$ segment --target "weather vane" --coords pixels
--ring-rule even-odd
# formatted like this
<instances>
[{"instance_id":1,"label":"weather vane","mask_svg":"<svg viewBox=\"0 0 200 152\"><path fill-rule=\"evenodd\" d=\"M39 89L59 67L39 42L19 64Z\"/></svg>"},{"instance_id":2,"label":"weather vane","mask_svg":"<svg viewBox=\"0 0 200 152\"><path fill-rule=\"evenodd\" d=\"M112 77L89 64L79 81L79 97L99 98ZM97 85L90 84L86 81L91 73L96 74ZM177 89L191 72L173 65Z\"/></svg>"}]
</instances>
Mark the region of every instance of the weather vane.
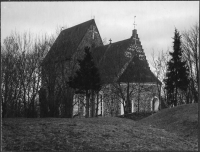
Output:
<instances>
[{"instance_id":1,"label":"weather vane","mask_svg":"<svg viewBox=\"0 0 200 152\"><path fill-rule=\"evenodd\" d=\"M137 16L134 16L134 22L133 26L134 24L134 30L135 28L135 24L136 26L135 21L135 17Z\"/></svg>"}]
</instances>

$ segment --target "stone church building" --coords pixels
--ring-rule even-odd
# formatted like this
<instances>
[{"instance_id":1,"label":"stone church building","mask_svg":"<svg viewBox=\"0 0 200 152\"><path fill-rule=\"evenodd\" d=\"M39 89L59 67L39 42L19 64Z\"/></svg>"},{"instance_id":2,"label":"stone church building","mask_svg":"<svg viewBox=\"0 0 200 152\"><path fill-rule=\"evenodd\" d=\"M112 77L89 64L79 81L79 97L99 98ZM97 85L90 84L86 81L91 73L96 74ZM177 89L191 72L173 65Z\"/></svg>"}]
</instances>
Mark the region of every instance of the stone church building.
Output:
<instances>
[{"instance_id":1,"label":"stone church building","mask_svg":"<svg viewBox=\"0 0 200 152\"><path fill-rule=\"evenodd\" d=\"M103 85L101 91L93 96L93 101L96 101L90 107L90 117L96 112L96 114L104 116L115 116L124 114L124 109L129 103L129 112L144 111L154 111L158 110L160 94L159 90L161 85L161 83L152 72L146 59L146 57L136 30L130 31L130 37L124 40L113 43L111 43L104 45L96 24L94 19L90 20L67 29L62 30L47 54L42 63L42 87L45 88L47 101L51 101L49 108L58 107L58 114L64 109L66 110L69 105L73 107L71 111L74 115L85 116L85 96L80 94L75 94L73 90L67 86L68 77L73 76L75 72L80 67L77 63L77 59L83 59L84 55L84 47L89 46L95 63L99 70L101 81Z\"/></svg>"}]
</instances>

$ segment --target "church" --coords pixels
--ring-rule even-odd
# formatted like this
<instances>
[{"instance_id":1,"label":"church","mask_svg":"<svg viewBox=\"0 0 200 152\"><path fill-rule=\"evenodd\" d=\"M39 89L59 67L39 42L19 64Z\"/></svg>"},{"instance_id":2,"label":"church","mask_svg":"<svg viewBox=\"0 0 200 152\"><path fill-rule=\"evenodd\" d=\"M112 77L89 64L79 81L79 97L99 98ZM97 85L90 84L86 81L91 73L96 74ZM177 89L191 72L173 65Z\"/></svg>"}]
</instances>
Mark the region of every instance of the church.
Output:
<instances>
[{"instance_id":1,"label":"church","mask_svg":"<svg viewBox=\"0 0 200 152\"><path fill-rule=\"evenodd\" d=\"M77 116L81 117L85 115L85 97L81 94L77 94L67 85L68 77L74 75L75 71L79 69L77 62L78 59L83 59L84 55L84 48L88 45L92 54L95 64L99 70L100 75L103 86L100 92L91 97L94 102L91 101L90 108L90 116L98 115L105 116L116 116L138 111L157 111L160 103L160 91L161 83L152 72L146 59L146 57L136 30L130 31L130 38L113 43L110 40L109 44L104 45L96 24L94 19L82 23L66 29L62 30L47 54L42 63L42 86L46 92L45 96L49 103L49 109L57 108L57 115L62 115L62 111L71 112L73 116Z\"/></svg>"}]
</instances>

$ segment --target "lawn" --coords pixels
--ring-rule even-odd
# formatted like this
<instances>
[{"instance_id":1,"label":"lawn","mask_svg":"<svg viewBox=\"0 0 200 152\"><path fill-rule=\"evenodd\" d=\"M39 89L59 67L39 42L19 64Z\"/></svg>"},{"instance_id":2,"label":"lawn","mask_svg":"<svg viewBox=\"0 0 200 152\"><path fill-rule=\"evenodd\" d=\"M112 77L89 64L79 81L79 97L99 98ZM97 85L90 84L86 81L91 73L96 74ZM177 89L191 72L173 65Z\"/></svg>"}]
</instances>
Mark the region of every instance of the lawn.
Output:
<instances>
[{"instance_id":1,"label":"lawn","mask_svg":"<svg viewBox=\"0 0 200 152\"><path fill-rule=\"evenodd\" d=\"M191 138L190 140L197 140L198 130L198 105L197 103L193 103L193 104L182 105L172 108L162 110L154 114L139 121L141 124L142 125L148 125L156 128L165 129L165 130L170 132L175 133L180 136L184 137Z\"/></svg>"},{"instance_id":2,"label":"lawn","mask_svg":"<svg viewBox=\"0 0 200 152\"><path fill-rule=\"evenodd\" d=\"M4 151L56 151L60 150L67 151L75 151L79 150L84 151L106 151L113 150L111 151L140 150L158 150L156 151L165 150L180 150L178 151L188 150L192 151L197 150L197 140L190 140L186 137L180 136L175 133L168 132L163 129L152 127L149 125L144 125L138 122L129 119L113 117L101 117L97 118L83 118L81 119L77 118L73 119L61 118L39 118L35 119L19 118L7 118L2 120L3 124L3 143L2 147Z\"/></svg>"}]
</instances>

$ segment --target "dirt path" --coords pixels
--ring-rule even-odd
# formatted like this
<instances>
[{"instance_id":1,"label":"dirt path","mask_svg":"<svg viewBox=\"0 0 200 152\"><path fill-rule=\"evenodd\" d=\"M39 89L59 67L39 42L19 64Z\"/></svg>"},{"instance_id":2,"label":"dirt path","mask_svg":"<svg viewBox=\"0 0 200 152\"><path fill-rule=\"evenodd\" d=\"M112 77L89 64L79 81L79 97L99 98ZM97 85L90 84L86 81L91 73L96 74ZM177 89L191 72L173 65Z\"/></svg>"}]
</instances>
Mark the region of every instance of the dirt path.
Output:
<instances>
[{"instance_id":1,"label":"dirt path","mask_svg":"<svg viewBox=\"0 0 200 152\"><path fill-rule=\"evenodd\" d=\"M21 119L3 119L3 150L14 151L12 150L26 151L30 150L35 151L47 151L70 150L68 151L83 150L87 151L104 150L102 151L111 150L113 151L118 150L167 150L169 151L174 150L188 150L192 151L197 150L197 141L189 141L185 138L178 136L174 133L170 133L164 130L142 125L132 120L120 118L105 118L71 119L46 118L44 119L27 119L23 118Z\"/></svg>"}]
</instances>

